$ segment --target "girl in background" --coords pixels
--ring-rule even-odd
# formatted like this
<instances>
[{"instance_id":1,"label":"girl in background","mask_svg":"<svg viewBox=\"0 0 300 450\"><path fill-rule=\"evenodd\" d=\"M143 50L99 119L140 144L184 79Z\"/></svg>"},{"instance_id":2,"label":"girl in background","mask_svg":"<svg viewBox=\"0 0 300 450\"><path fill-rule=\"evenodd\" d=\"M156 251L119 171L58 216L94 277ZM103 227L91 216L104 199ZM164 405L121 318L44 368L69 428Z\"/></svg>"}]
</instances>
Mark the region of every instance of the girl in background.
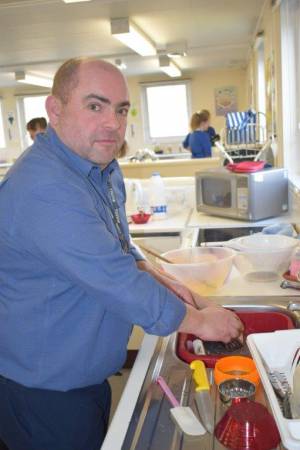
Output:
<instances>
[{"instance_id":1,"label":"girl in background","mask_svg":"<svg viewBox=\"0 0 300 450\"><path fill-rule=\"evenodd\" d=\"M206 158L212 156L211 147L212 147L210 137L207 131L209 127L209 116L207 112L201 111L202 112L197 112L192 115L190 126L192 132L188 134L183 142L183 147L190 150L193 158Z\"/></svg>"},{"instance_id":2,"label":"girl in background","mask_svg":"<svg viewBox=\"0 0 300 450\"><path fill-rule=\"evenodd\" d=\"M207 132L210 138L211 144L214 145L215 141L220 139L220 136L216 134L216 133L215 129L211 126L211 115L209 111L205 109L204 109L200 112L206 114L208 118L208 127Z\"/></svg>"}]
</instances>

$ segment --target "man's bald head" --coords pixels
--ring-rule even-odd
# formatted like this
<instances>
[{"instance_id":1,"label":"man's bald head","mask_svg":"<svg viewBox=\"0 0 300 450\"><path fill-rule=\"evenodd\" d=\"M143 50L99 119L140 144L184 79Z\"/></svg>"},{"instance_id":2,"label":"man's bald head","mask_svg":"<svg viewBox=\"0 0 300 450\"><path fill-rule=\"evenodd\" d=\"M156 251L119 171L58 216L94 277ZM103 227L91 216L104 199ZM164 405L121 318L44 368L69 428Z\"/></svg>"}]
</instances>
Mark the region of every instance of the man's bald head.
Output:
<instances>
[{"instance_id":1,"label":"man's bald head","mask_svg":"<svg viewBox=\"0 0 300 450\"><path fill-rule=\"evenodd\" d=\"M128 89L126 81L122 73L114 65L101 60L89 58L77 58L65 62L56 73L52 91L52 95L48 96L46 102L46 109L50 120L50 124L64 144L82 157L105 168L118 154L123 144L126 128L128 111L130 106Z\"/></svg>"},{"instance_id":2,"label":"man's bald head","mask_svg":"<svg viewBox=\"0 0 300 450\"><path fill-rule=\"evenodd\" d=\"M79 78L80 70L82 66L91 64L96 66L106 71L110 71L121 72L113 65L105 61L94 58L79 57L70 59L63 63L57 71L54 78L52 90L52 95L60 99L63 103L67 103L72 92L77 86L79 82Z\"/></svg>"}]
</instances>

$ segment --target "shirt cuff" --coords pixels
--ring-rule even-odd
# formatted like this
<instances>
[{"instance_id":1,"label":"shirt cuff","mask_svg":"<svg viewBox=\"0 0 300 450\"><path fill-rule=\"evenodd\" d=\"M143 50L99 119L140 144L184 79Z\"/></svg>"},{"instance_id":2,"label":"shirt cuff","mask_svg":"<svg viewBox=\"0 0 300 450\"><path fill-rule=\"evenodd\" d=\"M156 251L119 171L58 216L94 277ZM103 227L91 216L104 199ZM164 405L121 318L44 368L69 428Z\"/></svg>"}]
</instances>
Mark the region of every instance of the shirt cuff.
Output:
<instances>
[{"instance_id":1,"label":"shirt cuff","mask_svg":"<svg viewBox=\"0 0 300 450\"><path fill-rule=\"evenodd\" d=\"M130 253L134 258L137 261L142 261L147 259L145 257L139 248L131 241L130 244Z\"/></svg>"},{"instance_id":2,"label":"shirt cuff","mask_svg":"<svg viewBox=\"0 0 300 450\"><path fill-rule=\"evenodd\" d=\"M172 293L167 291L165 303L163 307L159 318L152 324L148 327L144 327L145 332L149 334L153 334L161 336L167 336L172 333L178 329L186 314L186 307L184 303L180 300Z\"/></svg>"}]
</instances>

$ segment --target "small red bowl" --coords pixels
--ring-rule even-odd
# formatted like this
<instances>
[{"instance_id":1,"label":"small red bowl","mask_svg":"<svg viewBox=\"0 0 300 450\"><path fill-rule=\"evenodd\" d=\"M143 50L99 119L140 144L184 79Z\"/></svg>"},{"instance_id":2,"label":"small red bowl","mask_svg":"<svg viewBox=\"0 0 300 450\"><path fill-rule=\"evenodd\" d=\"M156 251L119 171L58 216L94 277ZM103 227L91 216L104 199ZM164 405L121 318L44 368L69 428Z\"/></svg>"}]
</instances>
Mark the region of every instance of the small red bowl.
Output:
<instances>
[{"instance_id":1,"label":"small red bowl","mask_svg":"<svg viewBox=\"0 0 300 450\"><path fill-rule=\"evenodd\" d=\"M143 224L147 223L151 216L151 214L145 213L136 213L138 214L133 214L131 217L132 221L136 224Z\"/></svg>"}]
</instances>

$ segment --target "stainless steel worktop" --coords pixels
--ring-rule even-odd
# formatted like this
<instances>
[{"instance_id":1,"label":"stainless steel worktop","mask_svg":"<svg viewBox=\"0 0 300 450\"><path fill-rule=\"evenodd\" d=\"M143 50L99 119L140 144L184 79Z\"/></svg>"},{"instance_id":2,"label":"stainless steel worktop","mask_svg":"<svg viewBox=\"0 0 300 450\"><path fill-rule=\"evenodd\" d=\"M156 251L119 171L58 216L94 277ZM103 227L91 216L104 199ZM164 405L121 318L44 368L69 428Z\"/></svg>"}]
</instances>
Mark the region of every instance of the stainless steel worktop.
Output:
<instances>
[{"instance_id":1,"label":"stainless steel worktop","mask_svg":"<svg viewBox=\"0 0 300 450\"><path fill-rule=\"evenodd\" d=\"M182 405L190 405L197 415L192 386L191 371L188 365L179 359L176 355L176 333L167 338L162 338L158 341L145 378L122 446L122 450L212 450L220 450L224 448L213 436L207 433L203 436L196 438L186 438L175 426L170 417L170 406L157 385L153 382L158 375L162 375L166 380ZM239 310L275 311L284 312L290 316L298 328L300 327L300 316L298 311L300 307L296 297L268 297L260 298L259 303L251 297L219 297L214 299L223 304ZM224 413L226 409L219 399L214 385L212 391L212 397L215 403L215 422L217 423ZM256 398L260 402L267 404L262 387L259 387ZM287 309L289 302L292 308ZM212 377L212 370L209 375Z\"/></svg>"}]
</instances>

